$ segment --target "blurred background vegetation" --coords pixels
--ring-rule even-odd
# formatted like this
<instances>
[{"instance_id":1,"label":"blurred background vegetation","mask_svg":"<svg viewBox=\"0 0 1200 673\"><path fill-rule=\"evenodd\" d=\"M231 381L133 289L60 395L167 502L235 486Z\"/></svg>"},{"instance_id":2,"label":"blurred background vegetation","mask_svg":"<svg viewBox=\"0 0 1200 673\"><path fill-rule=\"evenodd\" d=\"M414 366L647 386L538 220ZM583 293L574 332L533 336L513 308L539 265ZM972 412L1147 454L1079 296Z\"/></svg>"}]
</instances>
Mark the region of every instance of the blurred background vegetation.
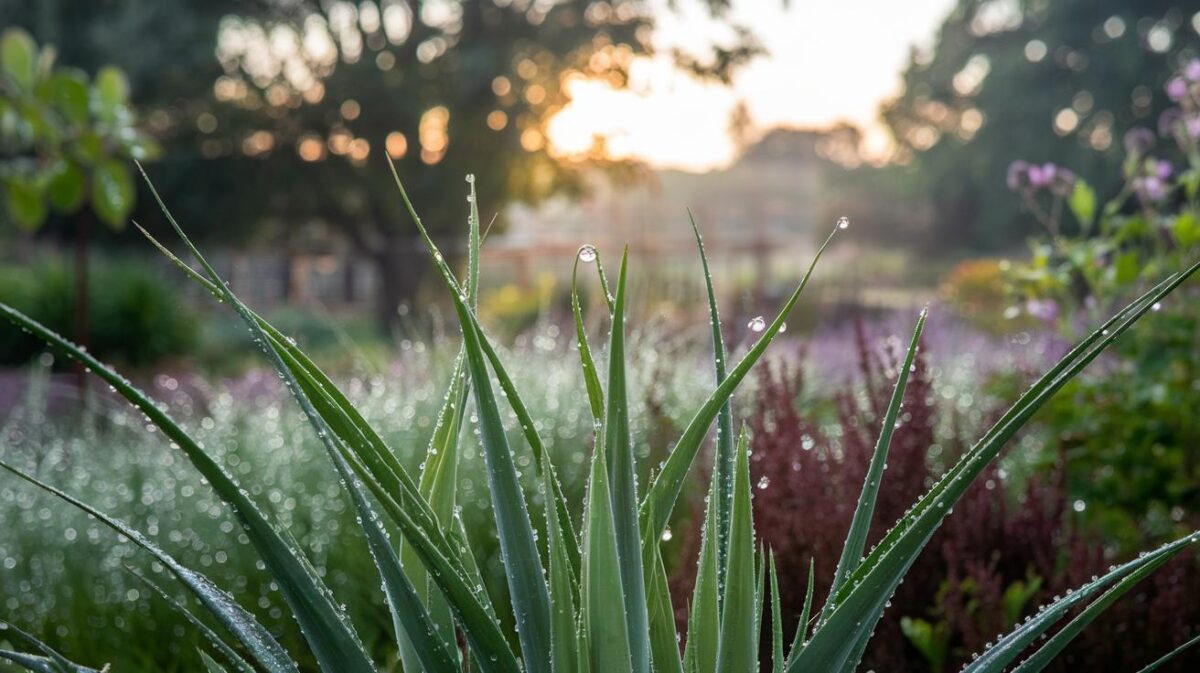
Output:
<instances>
[{"instance_id":1,"label":"blurred background vegetation","mask_svg":"<svg viewBox=\"0 0 1200 673\"><path fill-rule=\"evenodd\" d=\"M570 361L569 270L577 247L592 242L611 260L625 243L632 251L641 450L649 457L664 452L706 386L707 313L685 206L704 230L732 349L745 348L751 317L769 313L839 216L852 221L795 312L775 360L737 404L754 430L760 533L776 548L789 585L802 588L809 558L828 573L836 559L821 541L841 539L848 491L858 487L896 344L920 304L935 308L893 469L894 501L881 504L877 532L1055 356L1124 301L1200 255L1200 11L1180 0L926 0L899 4L664 0L0 0L0 298L130 371L241 469L269 474L260 498L282 513L353 607L367 642L380 646L387 616L358 582L370 559L348 534L346 507L302 431L278 445L278 427L302 427L259 364L242 328L151 249L132 221L171 244L165 221L132 161L141 161L165 201L239 293L334 372L412 465L418 460L456 343L426 257L392 184L385 157L393 159L423 219L452 257L464 250L466 176L473 175L487 232L480 314L522 375L544 434L577 492L589 425L574 369L544 364ZM964 508L971 524L946 529L886 619L868 657L879 669L947 671L1035 604L1138 548L1200 526L1200 291L1192 281L1050 404ZM165 502L173 530L230 533L224 549L195 548L187 535L160 542L241 593L289 645L300 641L252 556L202 486L102 390L82 391L80 375L21 332L0 325L0 455L54 475L60 485L151 531ZM129 670L193 670L191 631L120 572L131 550L26 490L0 483L0 607L53 644ZM1144 664L1197 629L1196 559L1187 557L1070 652L1062 670ZM469 525L492 581L500 566L478 473L462 470ZM685 510L676 518L673 587L687 590L696 525ZM817 494L827 516L799 523L791 515ZM1148 632L1143 649L1112 650L1128 631ZM80 544L94 548L104 565L81 562ZM299 508L296 484L319 505ZM1200 659L1179 657L1177 670L1194 670ZM150 633L174 634L164 651ZM1067 549L1088 562L1064 566Z\"/></svg>"}]
</instances>

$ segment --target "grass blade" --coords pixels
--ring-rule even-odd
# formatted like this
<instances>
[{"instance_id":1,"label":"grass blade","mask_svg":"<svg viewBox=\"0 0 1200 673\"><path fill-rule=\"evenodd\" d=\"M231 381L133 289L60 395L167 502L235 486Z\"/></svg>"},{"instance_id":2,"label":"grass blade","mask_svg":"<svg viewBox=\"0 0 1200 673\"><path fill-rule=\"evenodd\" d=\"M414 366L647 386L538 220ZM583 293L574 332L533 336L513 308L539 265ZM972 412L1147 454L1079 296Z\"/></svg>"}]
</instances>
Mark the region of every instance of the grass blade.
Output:
<instances>
[{"instance_id":1,"label":"grass blade","mask_svg":"<svg viewBox=\"0 0 1200 673\"><path fill-rule=\"evenodd\" d=\"M257 620L254 616L243 608L205 576L186 567L135 529L80 500L0 460L0 466L28 483L77 508L110 528L150 554L172 572L215 618L245 646L255 660L269 672L294 673L297 669L285 650Z\"/></svg>"},{"instance_id":2,"label":"grass blade","mask_svg":"<svg viewBox=\"0 0 1200 673\"><path fill-rule=\"evenodd\" d=\"M551 656L550 645L550 611L548 590L527 507L492 386L482 342L486 341L444 260L415 211L400 181L393 163L389 160L402 199L450 290L463 333L468 369L471 377L494 513L525 666L532 673L549 673Z\"/></svg>"},{"instance_id":3,"label":"grass blade","mask_svg":"<svg viewBox=\"0 0 1200 673\"><path fill-rule=\"evenodd\" d=\"M729 373L728 377L718 385L697 411L669 455L656 479L651 483L646 497L641 506L643 540L657 539L664 531L680 492L708 429L721 408L777 335L808 283L818 261L833 239L839 229L835 229L820 247L797 288L785 303L776 318L738 364ZM647 516L651 510L655 513L653 518Z\"/></svg>"},{"instance_id":4,"label":"grass blade","mask_svg":"<svg viewBox=\"0 0 1200 673\"><path fill-rule=\"evenodd\" d=\"M77 346L7 305L0 304L0 314L19 327L26 329L52 346L80 362L135 406L174 443L179 447L222 499L226 501L243 524L246 534L255 545L268 568L280 582L281 590L305 630L329 627L323 634L312 636L321 650L329 657L336 657L345 648L355 647L357 640L352 631L339 633L340 628L333 623L344 624L342 615L334 606L328 590L320 581L311 567L268 521L231 476L165 412L124 378ZM354 670L356 656L349 649L345 653L348 670ZM263 652L268 661L276 659ZM80 501L72 501L77 506L83 506ZM289 670L283 666L275 670Z\"/></svg>"},{"instance_id":5,"label":"grass blade","mask_svg":"<svg viewBox=\"0 0 1200 673\"><path fill-rule=\"evenodd\" d=\"M402 624L416 650L422 665L429 671L454 671L457 658L445 641L429 637L435 627L419 597L415 588L404 573L395 549L367 497L365 487L345 457L345 449L325 418L317 409L295 375L294 368L285 363L283 350L276 347L255 316L228 287L188 237L166 207L146 175L142 172L153 196L176 233L213 283L243 320L301 408L326 450L348 493L380 576L395 623ZM348 621L343 618L338 620L341 634L336 627L323 637L331 636L339 641L340 650L358 650L348 654L351 658L341 663L327 660L328 652L317 654L323 666L330 670L347 670L343 667L365 665L373 669L369 656L356 638L345 639L346 633L353 633Z\"/></svg>"},{"instance_id":6,"label":"grass blade","mask_svg":"<svg viewBox=\"0 0 1200 673\"><path fill-rule=\"evenodd\" d=\"M659 544L648 544L643 551L643 566L649 574L647 580L647 592L651 659L652 670L656 673L683 673L683 664L680 655L678 636L666 569L663 561Z\"/></svg>"},{"instance_id":7,"label":"grass blade","mask_svg":"<svg viewBox=\"0 0 1200 673\"><path fill-rule=\"evenodd\" d=\"M650 640L645 577L642 560L642 544L638 521L638 504L633 450L630 432L625 368L624 327L628 250L622 256L617 286L609 348L608 399L603 433L612 505L629 638L634 673L650 673ZM650 540L647 545L656 545L657 540Z\"/></svg>"},{"instance_id":8,"label":"grass blade","mask_svg":"<svg viewBox=\"0 0 1200 673\"><path fill-rule=\"evenodd\" d=\"M29 665L30 670L43 670L53 673L72 673L93 670L71 662L58 652L45 643L7 621L0 620L0 636L12 641L37 650L43 654L39 657L14 653L9 659L24 666ZM4 656L4 651L0 651L0 657Z\"/></svg>"},{"instance_id":9,"label":"grass blade","mask_svg":"<svg viewBox=\"0 0 1200 673\"><path fill-rule=\"evenodd\" d=\"M134 577L160 596L169 605L180 614L209 641L211 645L221 652L228 662L232 664L243 673L254 673L253 667L247 662L210 627L196 616L189 608L180 601L171 596L157 584L131 566L125 566L126 570ZM206 655L201 651L202 657Z\"/></svg>"},{"instance_id":10,"label":"grass blade","mask_svg":"<svg viewBox=\"0 0 1200 673\"><path fill-rule=\"evenodd\" d=\"M551 660L553 673L575 673L578 669L579 646L577 630L576 595L576 582L567 549L568 544L575 544L574 540L565 540L554 506L548 502L546 509L547 546L549 561L549 579L551 614ZM550 469L543 468L543 489L548 500L554 497L553 488L549 481ZM543 455L543 461L549 459Z\"/></svg>"},{"instance_id":11,"label":"grass blade","mask_svg":"<svg viewBox=\"0 0 1200 673\"><path fill-rule=\"evenodd\" d=\"M718 646L717 671L756 671L758 646L756 609L758 593L748 456L748 439L743 427L736 450L736 465L730 527L729 553Z\"/></svg>"},{"instance_id":12,"label":"grass blade","mask_svg":"<svg viewBox=\"0 0 1200 673\"><path fill-rule=\"evenodd\" d=\"M696 578L689 615L687 641L685 647L685 663L688 673L715 673L717 664L717 649L720 633L720 584L718 580L718 532L716 511L720 486L715 472L710 481Z\"/></svg>"},{"instance_id":13,"label":"grass blade","mask_svg":"<svg viewBox=\"0 0 1200 673\"><path fill-rule=\"evenodd\" d=\"M723 584L727 554L730 505L732 496L734 461L734 443L731 400L727 398L721 406L717 416L717 431L714 447L713 470L720 485L718 492L718 505L715 519L718 532L718 562L719 582ZM716 385L720 385L726 378L726 353L716 298L703 239L690 209L688 213L700 256L708 301L713 347Z\"/></svg>"},{"instance_id":14,"label":"grass blade","mask_svg":"<svg viewBox=\"0 0 1200 673\"><path fill-rule=\"evenodd\" d=\"M908 350L900 368L892 396L884 416L879 436L865 477L863 486L833 580L828 599L822 611L823 616L827 615L834 596L846 577L856 569L859 559L863 556L892 437L897 424L909 375L915 366L915 358L928 313L928 307L920 313Z\"/></svg>"}]
</instances>

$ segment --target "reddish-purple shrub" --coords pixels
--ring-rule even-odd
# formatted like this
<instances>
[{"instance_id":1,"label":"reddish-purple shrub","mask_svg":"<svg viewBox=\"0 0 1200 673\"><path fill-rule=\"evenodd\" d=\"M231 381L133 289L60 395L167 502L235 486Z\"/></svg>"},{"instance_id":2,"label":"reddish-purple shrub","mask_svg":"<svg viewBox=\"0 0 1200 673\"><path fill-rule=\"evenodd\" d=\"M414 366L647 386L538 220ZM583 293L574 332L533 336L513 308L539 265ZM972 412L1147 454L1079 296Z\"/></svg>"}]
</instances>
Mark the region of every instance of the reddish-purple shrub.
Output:
<instances>
[{"instance_id":1,"label":"reddish-purple shrub","mask_svg":"<svg viewBox=\"0 0 1200 673\"><path fill-rule=\"evenodd\" d=\"M1004 472L992 466L963 496L899 587L870 644L862 668L880 671L951 671L1039 605L1101 572L1108 565L1103 546L1085 538L1070 525L1061 464L1055 472L1029 480L1019 493L1006 492ZM902 344L890 339L880 354L870 349L862 326L855 330L862 392L843 391L833 397L837 428L825 431L797 407L806 387L801 354L769 363L760 370L754 402L747 423L753 434L752 471L759 484L754 503L756 528L761 542L776 553L786 636L790 640L804 599L810 558L815 562L815 605L822 605L848 529L894 381ZM1200 602L1187 599L1200 594L1193 555L1170 563L1094 622L1048 670L1136 670L1192 635L1200 622ZM873 545L934 480L938 468L930 464L930 447L939 446L943 463L951 461L967 447L958 437L942 437L926 356L920 356L906 391L900 424L894 435L868 543ZM924 654L904 632L903 620L923 620L938 637ZM688 605L695 567L685 562L671 582L676 606ZM681 559L695 559L699 541L698 526L686 532ZM1200 653L1180 655L1166 670L1194 670ZM685 632L686 614L680 610L680 629ZM1128 633L1144 634L1130 644Z\"/></svg>"}]
</instances>

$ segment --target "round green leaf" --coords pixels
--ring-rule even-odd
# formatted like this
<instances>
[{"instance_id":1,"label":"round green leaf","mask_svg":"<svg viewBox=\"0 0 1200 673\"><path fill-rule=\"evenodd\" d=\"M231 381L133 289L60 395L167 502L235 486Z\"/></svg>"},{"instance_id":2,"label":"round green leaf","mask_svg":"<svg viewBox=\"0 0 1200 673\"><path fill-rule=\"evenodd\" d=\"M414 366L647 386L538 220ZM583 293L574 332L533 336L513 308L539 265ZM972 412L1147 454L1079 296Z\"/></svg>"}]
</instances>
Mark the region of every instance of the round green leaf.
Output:
<instances>
[{"instance_id":1,"label":"round green leaf","mask_svg":"<svg viewBox=\"0 0 1200 673\"><path fill-rule=\"evenodd\" d=\"M18 178L8 181L6 188L6 197L7 209L12 219L16 225L28 231L36 230L44 221L46 216L46 208L40 187L32 180Z\"/></svg>"},{"instance_id":2,"label":"round green leaf","mask_svg":"<svg viewBox=\"0 0 1200 673\"><path fill-rule=\"evenodd\" d=\"M110 109L124 104L128 101L129 89L128 80L122 71L114 66L103 66L96 75L96 90L104 107Z\"/></svg>"},{"instance_id":3,"label":"round green leaf","mask_svg":"<svg viewBox=\"0 0 1200 673\"><path fill-rule=\"evenodd\" d=\"M37 47L32 37L25 31L19 28L8 28L0 38L0 61L4 74L11 78L22 90L30 90L34 82L37 53Z\"/></svg>"},{"instance_id":4,"label":"round green leaf","mask_svg":"<svg viewBox=\"0 0 1200 673\"><path fill-rule=\"evenodd\" d=\"M135 191L132 177L126 166L117 161L111 160L98 164L93 174L92 187L92 207L100 219L116 230L123 228L134 204Z\"/></svg>"},{"instance_id":5,"label":"round green leaf","mask_svg":"<svg viewBox=\"0 0 1200 673\"><path fill-rule=\"evenodd\" d=\"M46 193L51 207L58 212L67 213L76 211L81 204L85 195L85 181L83 173L75 163L69 160L63 159L55 163L48 173L48 179L46 185Z\"/></svg>"},{"instance_id":6,"label":"round green leaf","mask_svg":"<svg viewBox=\"0 0 1200 673\"><path fill-rule=\"evenodd\" d=\"M38 87L38 96L46 103L53 107L69 124L81 126L89 121L88 96L88 87L86 77L79 71L67 70L55 74Z\"/></svg>"}]
</instances>

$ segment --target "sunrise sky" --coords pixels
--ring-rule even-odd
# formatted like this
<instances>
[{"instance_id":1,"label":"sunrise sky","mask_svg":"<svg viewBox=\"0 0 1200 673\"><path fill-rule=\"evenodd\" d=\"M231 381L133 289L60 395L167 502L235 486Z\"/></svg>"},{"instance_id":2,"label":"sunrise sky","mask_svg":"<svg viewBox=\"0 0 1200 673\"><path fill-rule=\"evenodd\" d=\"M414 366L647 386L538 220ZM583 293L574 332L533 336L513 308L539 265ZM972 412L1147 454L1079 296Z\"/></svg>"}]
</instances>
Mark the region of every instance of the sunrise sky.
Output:
<instances>
[{"instance_id":1,"label":"sunrise sky","mask_svg":"<svg viewBox=\"0 0 1200 673\"><path fill-rule=\"evenodd\" d=\"M930 46L939 23L955 4L954 0L841 0L837 2L810 0L735 0L731 17L752 29L770 53L740 71L731 87L702 83L674 69L668 56L642 60L634 66L632 88L618 92L596 82L578 82L572 87L573 102L550 124L549 133L553 146L562 153L584 151L598 134L607 137L609 153L615 157L638 157L657 167L702 171L721 167L734 159L735 147L728 133L730 114L740 100L745 103L758 130L778 126L825 126L846 119L867 130L867 151L881 153L887 141L876 120L879 103L897 92L911 46ZM703 46L723 29L692 2L681 0L677 11L667 10L665 0L652 0L658 7L656 46L666 53L673 47Z\"/></svg>"}]
</instances>

